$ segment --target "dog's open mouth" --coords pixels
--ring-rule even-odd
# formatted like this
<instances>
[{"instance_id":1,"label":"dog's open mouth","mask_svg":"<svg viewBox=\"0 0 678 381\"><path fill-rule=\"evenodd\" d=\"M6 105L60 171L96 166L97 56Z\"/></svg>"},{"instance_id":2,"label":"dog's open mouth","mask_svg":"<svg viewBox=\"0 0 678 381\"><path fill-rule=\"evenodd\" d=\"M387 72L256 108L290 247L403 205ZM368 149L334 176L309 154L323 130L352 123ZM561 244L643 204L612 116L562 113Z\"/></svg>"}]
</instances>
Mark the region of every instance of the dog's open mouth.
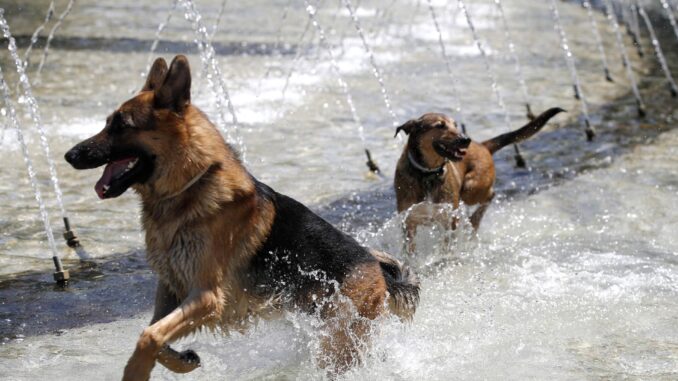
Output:
<instances>
[{"instance_id":1,"label":"dog's open mouth","mask_svg":"<svg viewBox=\"0 0 678 381\"><path fill-rule=\"evenodd\" d=\"M95 185L95 189L100 199L111 198L121 195L127 188L133 184L142 172L142 163L139 157L132 156L110 162L107 164L101 177Z\"/></svg>"},{"instance_id":2,"label":"dog's open mouth","mask_svg":"<svg viewBox=\"0 0 678 381\"><path fill-rule=\"evenodd\" d=\"M466 155L470 140L466 139L460 139L450 142L438 141L433 144L435 151L440 155L452 161L461 161L464 157Z\"/></svg>"}]
</instances>

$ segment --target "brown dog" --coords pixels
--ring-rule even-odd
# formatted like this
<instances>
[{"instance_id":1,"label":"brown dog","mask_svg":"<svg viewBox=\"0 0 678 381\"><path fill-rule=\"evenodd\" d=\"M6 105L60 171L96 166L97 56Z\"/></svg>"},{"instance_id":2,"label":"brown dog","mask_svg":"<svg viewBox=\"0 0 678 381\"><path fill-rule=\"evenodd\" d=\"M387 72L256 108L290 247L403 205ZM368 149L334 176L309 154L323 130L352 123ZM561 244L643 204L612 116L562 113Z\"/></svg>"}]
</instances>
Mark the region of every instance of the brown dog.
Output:
<instances>
[{"instance_id":1,"label":"brown dog","mask_svg":"<svg viewBox=\"0 0 678 381\"><path fill-rule=\"evenodd\" d=\"M427 201L432 204L441 203L450 203L456 210L462 200L466 205L479 205L470 218L473 228L477 230L481 220L494 195L495 170L492 155L504 146L527 139L541 129L551 118L564 110L555 107L546 111L529 123L516 131L500 135L482 143L474 142L459 131L455 123L443 114L428 113L415 120L411 120L396 129L396 136L401 130L410 136L398 162L394 180L398 213L409 209L414 205ZM432 220L439 220L432 209L424 205L412 209L404 222L409 253L414 253L414 239L417 225ZM457 222L455 218L448 218L449 227L455 230Z\"/></svg>"},{"instance_id":2,"label":"brown dog","mask_svg":"<svg viewBox=\"0 0 678 381\"><path fill-rule=\"evenodd\" d=\"M419 286L415 274L387 254L366 249L294 200L276 192L250 175L207 117L190 102L191 77L187 58L177 55L169 68L162 58L156 60L141 92L115 110L100 133L78 144L66 154L66 160L78 170L107 165L95 188L100 198L118 197L131 186L141 198L143 227L146 233L147 259L159 278L152 324L144 330L124 371L124 380L148 380L156 360L174 372L188 372L199 366L199 358L193 351L175 352L168 344L201 328L242 329L253 316L268 317L284 309L315 314L323 319L327 333L322 340L321 366L328 366L331 371L342 371L358 360L358 350L367 340L371 320L389 311L405 319L413 315L418 299Z\"/></svg>"}]
</instances>

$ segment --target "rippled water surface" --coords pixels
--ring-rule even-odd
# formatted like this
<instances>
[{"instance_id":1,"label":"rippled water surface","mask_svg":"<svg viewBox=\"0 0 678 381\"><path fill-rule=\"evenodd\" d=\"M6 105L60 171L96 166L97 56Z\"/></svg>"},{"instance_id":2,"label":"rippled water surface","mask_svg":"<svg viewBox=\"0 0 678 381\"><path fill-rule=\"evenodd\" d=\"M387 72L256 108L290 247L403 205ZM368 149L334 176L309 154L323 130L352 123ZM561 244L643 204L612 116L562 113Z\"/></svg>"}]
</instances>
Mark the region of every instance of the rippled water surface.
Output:
<instances>
[{"instance_id":1,"label":"rippled water surface","mask_svg":"<svg viewBox=\"0 0 678 381\"><path fill-rule=\"evenodd\" d=\"M531 170L515 170L510 149L497 154L498 194L476 238L466 229L452 233L433 228L420 231L418 256L406 259L422 277L422 303L411 325L385 319L364 362L341 379L678 379L678 140L676 100L670 98L646 32L641 35L646 58L640 58L624 35L649 115L639 120L611 30L602 15L596 13L615 83L606 82L586 12L575 3L557 2L599 136L587 144L547 2L504 0L504 6L522 63L535 112L557 105L568 110L522 148ZM69 292L52 290L50 255L14 134L4 132L0 182L0 379L43 379L75 374L84 379L118 379L136 339L150 317L154 277L144 264L138 202L132 191L115 200L98 201L93 188L101 170L73 171L61 157L76 142L102 129L106 115L141 86L149 49L157 27L171 9L171 1L100 2L80 0L56 37L39 82L33 65L29 68L64 192L64 200L79 237L98 265L83 267L65 245L61 251L75 277ZM325 28L365 128L367 142L385 176L367 176L363 147L325 52L319 48L313 29L299 42L308 18L301 1L230 1L213 42L238 115L251 173L281 192L299 199L366 244L401 256L402 236L390 182L401 147L360 40L339 1L319 0L318 21ZM357 12L379 64L399 122L432 110L453 114L453 94L426 1L403 2L361 1ZM313 363L319 340L311 318L291 313L279 321L263 322L246 332L223 337L199 334L176 345L194 349L202 356L203 368L182 377L156 367L155 379L318 379L326 376ZM455 2L432 1L459 84L470 136L480 141L508 130L492 95L489 78ZM524 108L493 0L466 1L494 67L515 128L525 122ZM166 58L187 52L193 68L193 102L217 122L215 98L206 84L189 25L177 11L165 31L158 52ZM48 1L8 1L5 12L23 55L29 36L43 19ZM61 227L36 135L24 108L19 107L55 227ZM678 73L678 42L658 9L648 6L672 71ZM211 30L222 2L198 0L197 6ZM2 40L0 62L16 96L16 77ZM286 4L291 3L280 35L276 34ZM293 67L289 88L282 99L285 78ZM272 51L280 38L283 55ZM36 49L31 61L38 62L41 49Z\"/></svg>"}]
</instances>

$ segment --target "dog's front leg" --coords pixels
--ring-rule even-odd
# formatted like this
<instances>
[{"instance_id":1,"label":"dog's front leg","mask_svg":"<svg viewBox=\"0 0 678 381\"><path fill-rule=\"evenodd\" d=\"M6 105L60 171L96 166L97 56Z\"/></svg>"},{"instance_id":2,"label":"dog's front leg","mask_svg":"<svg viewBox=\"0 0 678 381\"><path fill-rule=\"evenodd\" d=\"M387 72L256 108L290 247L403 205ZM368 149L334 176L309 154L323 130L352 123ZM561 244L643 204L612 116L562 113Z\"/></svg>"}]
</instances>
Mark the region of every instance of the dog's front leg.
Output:
<instances>
[{"instance_id":1,"label":"dog's front leg","mask_svg":"<svg viewBox=\"0 0 678 381\"><path fill-rule=\"evenodd\" d=\"M216 290L195 289L190 292L188 297L176 308L164 317L145 329L137 343L135 350L124 369L123 381L148 380L159 353L166 344L191 332L210 320L217 319L221 308L223 299L219 297L220 292Z\"/></svg>"},{"instance_id":2,"label":"dog's front leg","mask_svg":"<svg viewBox=\"0 0 678 381\"><path fill-rule=\"evenodd\" d=\"M176 373L187 373L194 370L200 366L200 357L194 351L189 349L179 352L170 347L166 343L157 355L157 361L168 369ZM174 293L162 282L158 282L155 301L154 313L150 325L152 325L166 316L179 306L180 302Z\"/></svg>"}]
</instances>

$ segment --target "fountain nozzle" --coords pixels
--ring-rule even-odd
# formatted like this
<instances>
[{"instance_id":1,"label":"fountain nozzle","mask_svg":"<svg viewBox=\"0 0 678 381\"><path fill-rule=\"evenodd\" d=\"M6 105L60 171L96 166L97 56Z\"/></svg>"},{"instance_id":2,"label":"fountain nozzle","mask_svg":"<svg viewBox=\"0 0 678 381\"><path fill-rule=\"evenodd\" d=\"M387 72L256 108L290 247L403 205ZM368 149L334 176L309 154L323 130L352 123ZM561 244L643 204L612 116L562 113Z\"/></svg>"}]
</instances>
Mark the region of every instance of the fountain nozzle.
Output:
<instances>
[{"instance_id":1,"label":"fountain nozzle","mask_svg":"<svg viewBox=\"0 0 678 381\"><path fill-rule=\"evenodd\" d=\"M605 75L605 77L607 81L613 83L614 81L611 76L608 68L606 68L604 69Z\"/></svg>"},{"instance_id":2,"label":"fountain nozzle","mask_svg":"<svg viewBox=\"0 0 678 381\"><path fill-rule=\"evenodd\" d=\"M591 123L587 120L585 120L586 129L585 130L587 141L592 141L595 136L595 132L590 124Z\"/></svg>"},{"instance_id":3,"label":"fountain nozzle","mask_svg":"<svg viewBox=\"0 0 678 381\"><path fill-rule=\"evenodd\" d=\"M65 239L68 246L72 248L76 248L80 246L79 240L78 239L74 232L72 231L70 227L70 223L68 217L63 218L65 230L63 234L64 239Z\"/></svg>"},{"instance_id":4,"label":"fountain nozzle","mask_svg":"<svg viewBox=\"0 0 678 381\"><path fill-rule=\"evenodd\" d=\"M367 155L367 160L366 164L369 169L372 173L380 173L380 169L376 163L372 159L370 151L367 149L365 149L366 157Z\"/></svg>"},{"instance_id":5,"label":"fountain nozzle","mask_svg":"<svg viewBox=\"0 0 678 381\"><path fill-rule=\"evenodd\" d=\"M526 115L529 121L533 121L537 118L536 117L532 111L529 103L527 103L525 104L526 108Z\"/></svg>"},{"instance_id":6,"label":"fountain nozzle","mask_svg":"<svg viewBox=\"0 0 678 381\"><path fill-rule=\"evenodd\" d=\"M646 114L644 106L640 100L637 100L637 104L638 116L642 118L645 117Z\"/></svg>"},{"instance_id":7,"label":"fountain nozzle","mask_svg":"<svg viewBox=\"0 0 678 381\"><path fill-rule=\"evenodd\" d=\"M526 162L519 149L517 145L518 144L513 144L515 152L514 158L516 162L516 166L519 168L526 168Z\"/></svg>"},{"instance_id":8,"label":"fountain nozzle","mask_svg":"<svg viewBox=\"0 0 678 381\"><path fill-rule=\"evenodd\" d=\"M52 257L56 270L57 271L53 273L53 277L59 287L66 287L70 278L69 271L64 269L63 268L61 261L56 255Z\"/></svg>"}]
</instances>

